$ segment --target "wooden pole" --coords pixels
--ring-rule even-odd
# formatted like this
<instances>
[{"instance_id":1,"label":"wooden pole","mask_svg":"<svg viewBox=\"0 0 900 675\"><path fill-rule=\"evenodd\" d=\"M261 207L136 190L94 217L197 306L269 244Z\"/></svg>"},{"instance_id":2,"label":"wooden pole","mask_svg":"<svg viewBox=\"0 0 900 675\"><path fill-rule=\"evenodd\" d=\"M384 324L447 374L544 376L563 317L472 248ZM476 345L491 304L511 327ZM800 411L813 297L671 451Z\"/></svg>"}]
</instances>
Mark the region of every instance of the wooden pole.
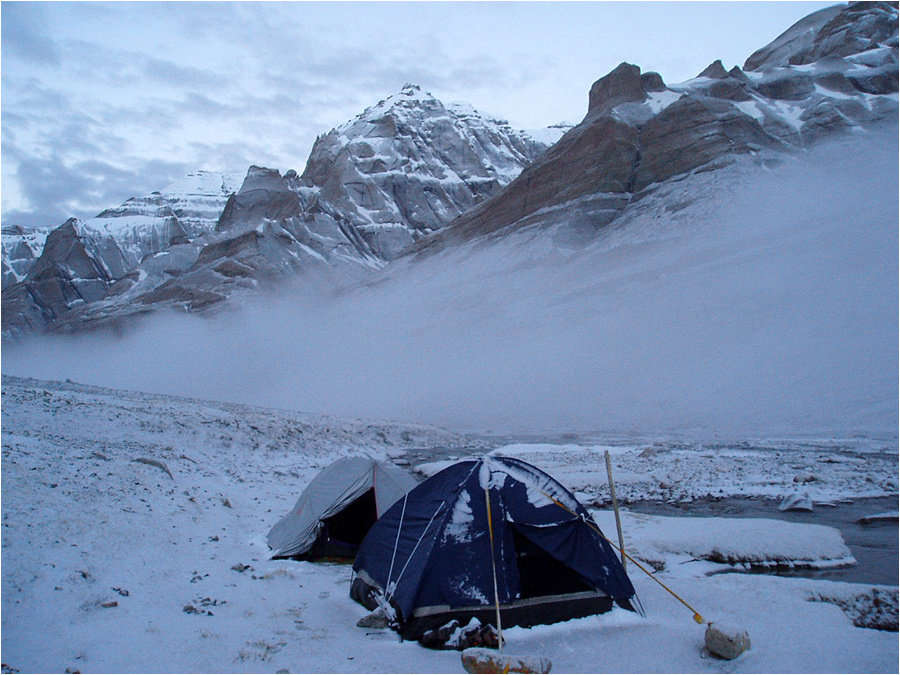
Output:
<instances>
[{"instance_id":1,"label":"wooden pole","mask_svg":"<svg viewBox=\"0 0 900 675\"><path fill-rule=\"evenodd\" d=\"M621 561L624 569L626 568L626 556L624 548L624 540L619 511L617 501L613 477L611 460L609 451L605 449L605 456L608 478L615 517L617 529Z\"/></svg>"},{"instance_id":2,"label":"wooden pole","mask_svg":"<svg viewBox=\"0 0 900 675\"><path fill-rule=\"evenodd\" d=\"M503 641L502 630L497 578L493 536L491 506L489 496L489 490L486 486L485 491L486 506L489 532L491 549L492 565L494 589L496 614L498 637L498 650L502 653L504 639Z\"/></svg>"}]
</instances>

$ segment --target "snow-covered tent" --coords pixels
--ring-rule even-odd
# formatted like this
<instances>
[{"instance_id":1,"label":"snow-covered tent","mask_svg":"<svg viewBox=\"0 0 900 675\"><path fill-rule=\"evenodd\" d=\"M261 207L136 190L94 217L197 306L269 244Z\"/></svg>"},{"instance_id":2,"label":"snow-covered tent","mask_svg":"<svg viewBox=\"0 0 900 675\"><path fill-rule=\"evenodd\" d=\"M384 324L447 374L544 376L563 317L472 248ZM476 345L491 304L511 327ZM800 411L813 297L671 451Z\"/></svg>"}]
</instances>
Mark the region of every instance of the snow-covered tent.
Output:
<instances>
[{"instance_id":1,"label":"snow-covered tent","mask_svg":"<svg viewBox=\"0 0 900 675\"><path fill-rule=\"evenodd\" d=\"M355 577L350 590L351 597L370 609L388 602L402 638L417 639L454 619L464 626L473 618L495 625L498 611L502 626L545 624L609 611L614 603L631 610L635 591L619 559L583 506L558 482L534 466L514 458L490 455L481 458L460 461L422 482L386 512L370 530L360 546L354 565Z\"/></svg>"},{"instance_id":2,"label":"snow-covered tent","mask_svg":"<svg viewBox=\"0 0 900 675\"><path fill-rule=\"evenodd\" d=\"M417 483L409 473L389 462L378 461L366 456L352 456L337 460L317 474L302 493L292 510L274 525L266 538L275 558L298 557L309 559L327 557L354 557L361 541L377 518Z\"/></svg>"}]
</instances>

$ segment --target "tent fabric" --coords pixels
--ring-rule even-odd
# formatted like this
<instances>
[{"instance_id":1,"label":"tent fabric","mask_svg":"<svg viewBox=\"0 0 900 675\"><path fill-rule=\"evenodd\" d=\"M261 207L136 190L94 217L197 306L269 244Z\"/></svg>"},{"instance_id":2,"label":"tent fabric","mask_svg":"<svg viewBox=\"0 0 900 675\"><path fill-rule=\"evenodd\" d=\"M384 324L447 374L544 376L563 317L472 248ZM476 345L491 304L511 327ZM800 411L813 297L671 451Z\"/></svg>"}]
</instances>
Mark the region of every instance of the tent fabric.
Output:
<instances>
[{"instance_id":1,"label":"tent fabric","mask_svg":"<svg viewBox=\"0 0 900 675\"><path fill-rule=\"evenodd\" d=\"M357 575L350 596L368 606L373 603L372 592L383 594L399 612L402 635L420 632L423 617L430 615L445 617L458 613L462 624L465 612L495 608L494 570L496 566L496 596L502 616L511 615L511 625L533 625L541 622L542 610L528 612L526 618L517 618L513 608L545 604L543 615L570 618L587 614L567 614L567 604L576 612L598 613L611 607L612 601L629 608L635 590L616 555L582 505L561 484L532 465L515 458L490 455L481 458L461 461L430 477L397 502L373 526L361 544L353 567ZM542 573L569 576L565 592L536 576ZM594 600L584 604L584 592Z\"/></svg>"},{"instance_id":2,"label":"tent fabric","mask_svg":"<svg viewBox=\"0 0 900 675\"><path fill-rule=\"evenodd\" d=\"M317 474L302 493L291 511L275 524L267 536L268 545L274 550L273 557L287 557L298 556L308 553L313 547L323 530L325 521L346 509L372 489L378 517L417 483L408 472L388 462L382 462L366 456L352 456L337 460Z\"/></svg>"}]
</instances>

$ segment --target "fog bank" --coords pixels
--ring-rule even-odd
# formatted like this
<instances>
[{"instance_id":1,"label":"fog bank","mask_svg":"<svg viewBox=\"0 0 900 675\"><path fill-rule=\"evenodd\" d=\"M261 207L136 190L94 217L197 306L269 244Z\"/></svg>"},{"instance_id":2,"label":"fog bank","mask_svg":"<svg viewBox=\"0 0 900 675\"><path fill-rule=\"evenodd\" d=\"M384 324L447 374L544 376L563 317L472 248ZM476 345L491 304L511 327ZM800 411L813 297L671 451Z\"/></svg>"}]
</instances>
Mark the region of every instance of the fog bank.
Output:
<instances>
[{"instance_id":1,"label":"fog bank","mask_svg":"<svg viewBox=\"0 0 900 675\"><path fill-rule=\"evenodd\" d=\"M204 318L160 314L123 337L46 338L3 350L2 370L7 373L357 417L405 420L479 431L582 431L715 436L897 434L898 238L897 130L854 135L853 143L834 144L771 169L737 167L681 181L670 198L695 200L685 208L667 210L648 197L638 216L604 231L587 247L578 250L557 244L553 234L511 237L490 246L469 247L391 266L379 283L337 295L309 288L285 290L260 302Z\"/></svg>"}]
</instances>

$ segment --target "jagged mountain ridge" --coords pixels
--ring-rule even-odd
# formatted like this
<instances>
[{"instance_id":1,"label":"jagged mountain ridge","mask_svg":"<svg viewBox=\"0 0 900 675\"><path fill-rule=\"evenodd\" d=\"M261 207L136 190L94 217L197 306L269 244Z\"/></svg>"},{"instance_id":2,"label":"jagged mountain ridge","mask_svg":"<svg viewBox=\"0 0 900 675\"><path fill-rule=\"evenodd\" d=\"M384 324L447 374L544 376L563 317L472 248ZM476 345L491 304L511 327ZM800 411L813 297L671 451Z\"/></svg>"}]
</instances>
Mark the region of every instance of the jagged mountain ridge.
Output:
<instances>
[{"instance_id":1,"label":"jagged mountain ridge","mask_svg":"<svg viewBox=\"0 0 900 675\"><path fill-rule=\"evenodd\" d=\"M896 123L898 106L897 8L889 3L853 3L821 10L795 24L773 42L748 58L744 67L728 70L717 60L695 78L679 85L666 85L657 73L642 73L639 67L625 62L591 86L587 116L497 196L468 211L439 232L416 244L416 252L432 251L470 239L532 227L580 232L583 238L609 224L659 186L698 171L715 170L742 155L758 156L761 161L807 148L827 136L880 123Z\"/></svg>"},{"instance_id":2,"label":"jagged mountain ridge","mask_svg":"<svg viewBox=\"0 0 900 675\"><path fill-rule=\"evenodd\" d=\"M41 255L49 230L45 229L27 229L17 225L2 227L2 257L0 261L2 265L2 288L10 286L22 280L34 262Z\"/></svg>"},{"instance_id":3,"label":"jagged mountain ridge","mask_svg":"<svg viewBox=\"0 0 900 675\"><path fill-rule=\"evenodd\" d=\"M4 292L4 335L23 317L35 317L32 329L75 330L168 305L195 310L217 305L238 290L258 288L272 278L301 273L348 278L379 267L413 242L412 251L432 251L459 242L521 229L553 230L553 241L582 243L656 192L673 193L670 186L696 173L714 171L741 157L756 158L761 164L808 147L836 133L897 120L897 8L889 3L856 3L824 9L805 18L730 72L717 60L691 81L667 86L659 75L625 63L591 86L587 117L500 191L530 147L526 139L505 132L503 123L474 121L469 110L442 104L411 86L318 140L302 175L252 166L240 189L229 198L213 230L184 243L177 232L168 232L169 247L149 255L124 276L99 272L75 279L63 266L43 265L45 279L30 278ZM77 281L93 289L99 280L108 290L98 301L77 294ZM501 138L501 151L480 162L490 141ZM60 245L50 250L82 255L74 242L71 251ZM84 254L101 261L108 256L97 255L87 243ZM58 303L49 310L40 302L54 296ZM51 287L53 281L69 286L68 294Z\"/></svg>"},{"instance_id":4,"label":"jagged mountain ridge","mask_svg":"<svg viewBox=\"0 0 900 675\"><path fill-rule=\"evenodd\" d=\"M46 259L31 276L24 270L35 265L23 246L7 247L18 255L15 269L4 260L4 277L16 284L4 289L4 335L39 333L47 329L68 331L162 306L179 306L196 311L217 304L236 291L257 288L282 275L353 275L382 266L424 233L430 233L503 186L549 146L499 120L489 119L465 104L445 105L413 84L398 92L317 140L303 175L252 166L243 179L205 171L193 174L162 192L130 200L87 221L67 221L55 238L70 245L48 248ZM78 265L65 260L72 248L77 251ZM97 268L83 278L84 265ZM565 129L545 131L558 137Z\"/></svg>"}]
</instances>

